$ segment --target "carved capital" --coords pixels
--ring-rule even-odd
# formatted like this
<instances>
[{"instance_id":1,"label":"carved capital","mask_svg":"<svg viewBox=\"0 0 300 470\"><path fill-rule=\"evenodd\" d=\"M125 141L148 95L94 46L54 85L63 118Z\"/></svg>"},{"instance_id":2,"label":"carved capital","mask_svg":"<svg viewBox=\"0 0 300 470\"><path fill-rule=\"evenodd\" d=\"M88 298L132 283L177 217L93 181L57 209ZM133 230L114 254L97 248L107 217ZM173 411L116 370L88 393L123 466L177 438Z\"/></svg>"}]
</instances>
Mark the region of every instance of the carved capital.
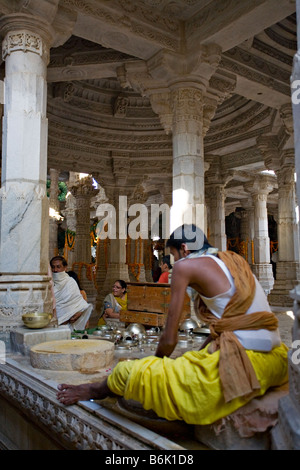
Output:
<instances>
[{"instance_id":1,"label":"carved capital","mask_svg":"<svg viewBox=\"0 0 300 470\"><path fill-rule=\"evenodd\" d=\"M146 202L148 196L144 186L142 183L139 183L135 188L132 194L129 198L129 204L134 204L138 203L143 204Z\"/></svg>"},{"instance_id":2,"label":"carved capital","mask_svg":"<svg viewBox=\"0 0 300 470\"><path fill-rule=\"evenodd\" d=\"M205 136L208 131L210 127L211 122L215 114L218 104L218 100L206 96L204 97L203 108L203 136Z\"/></svg>"},{"instance_id":3,"label":"carved capital","mask_svg":"<svg viewBox=\"0 0 300 470\"><path fill-rule=\"evenodd\" d=\"M53 33L52 27L45 20L25 14L12 14L2 17L0 20L0 35L5 38L2 43L2 57L4 61L8 55L9 55L16 51L31 52L39 55L48 65L49 59L50 44L52 43Z\"/></svg>"},{"instance_id":4,"label":"carved capital","mask_svg":"<svg viewBox=\"0 0 300 470\"><path fill-rule=\"evenodd\" d=\"M293 119L292 104L290 103L286 103L288 104L283 105L279 110L280 117L284 125L286 131L288 135L292 135L294 131L294 123Z\"/></svg>"},{"instance_id":5,"label":"carved capital","mask_svg":"<svg viewBox=\"0 0 300 470\"><path fill-rule=\"evenodd\" d=\"M209 168L205 176L206 180L206 184L214 186L217 185L225 187L234 176L234 172L232 171L223 171L223 170L220 164L216 164L212 163Z\"/></svg>"},{"instance_id":6,"label":"carved capital","mask_svg":"<svg viewBox=\"0 0 300 470\"><path fill-rule=\"evenodd\" d=\"M172 110L175 115L175 120L188 120L190 119L198 121L202 121L203 103L203 95L200 89L192 87L187 85L173 90L171 94L171 102Z\"/></svg>"},{"instance_id":7,"label":"carved capital","mask_svg":"<svg viewBox=\"0 0 300 470\"><path fill-rule=\"evenodd\" d=\"M263 157L266 168L272 170L276 171L280 166L280 159L279 146L278 142L277 137L273 136L262 136L257 139L257 145Z\"/></svg>"},{"instance_id":8,"label":"carved capital","mask_svg":"<svg viewBox=\"0 0 300 470\"><path fill-rule=\"evenodd\" d=\"M77 181L74 186L71 187L70 190L73 195L76 199L77 208L78 210L78 200L83 198L89 201L89 200L99 192L99 190L94 188L93 184L93 180L92 176L88 175L88 176Z\"/></svg>"},{"instance_id":9,"label":"carved capital","mask_svg":"<svg viewBox=\"0 0 300 470\"><path fill-rule=\"evenodd\" d=\"M151 93L150 98L151 105L154 112L158 114L162 125L168 135L172 131L173 119L173 115L171 107L171 96L170 91L167 90L162 92L156 93Z\"/></svg>"},{"instance_id":10,"label":"carved capital","mask_svg":"<svg viewBox=\"0 0 300 470\"><path fill-rule=\"evenodd\" d=\"M252 196L257 198L261 200L266 198L268 194L272 191L276 184L276 177L272 177L268 175L257 175L257 177L250 182L245 183L244 188L246 192L249 192Z\"/></svg>"},{"instance_id":11,"label":"carved capital","mask_svg":"<svg viewBox=\"0 0 300 470\"><path fill-rule=\"evenodd\" d=\"M294 172L295 166L295 150L293 149L287 149L283 151L281 157L281 165L283 166L287 166L293 169Z\"/></svg>"},{"instance_id":12,"label":"carved capital","mask_svg":"<svg viewBox=\"0 0 300 470\"><path fill-rule=\"evenodd\" d=\"M276 172L277 176L279 189L283 186L293 187L295 185L294 172L294 167L292 166L288 166L286 165L281 168Z\"/></svg>"}]
</instances>

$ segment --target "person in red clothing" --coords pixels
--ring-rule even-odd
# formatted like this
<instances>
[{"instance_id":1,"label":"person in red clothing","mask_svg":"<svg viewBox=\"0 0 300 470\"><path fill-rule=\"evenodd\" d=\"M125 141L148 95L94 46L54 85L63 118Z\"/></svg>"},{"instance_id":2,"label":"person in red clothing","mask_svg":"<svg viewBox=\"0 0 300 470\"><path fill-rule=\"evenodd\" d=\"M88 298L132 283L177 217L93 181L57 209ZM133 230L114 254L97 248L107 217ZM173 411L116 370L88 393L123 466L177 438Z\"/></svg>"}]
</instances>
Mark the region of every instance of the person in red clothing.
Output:
<instances>
[{"instance_id":1,"label":"person in red clothing","mask_svg":"<svg viewBox=\"0 0 300 470\"><path fill-rule=\"evenodd\" d=\"M172 266L170 262L170 256L168 255L162 258L161 264L160 266L161 270L161 274L158 280L158 283L169 283L169 270L173 269L172 268Z\"/></svg>"}]
</instances>

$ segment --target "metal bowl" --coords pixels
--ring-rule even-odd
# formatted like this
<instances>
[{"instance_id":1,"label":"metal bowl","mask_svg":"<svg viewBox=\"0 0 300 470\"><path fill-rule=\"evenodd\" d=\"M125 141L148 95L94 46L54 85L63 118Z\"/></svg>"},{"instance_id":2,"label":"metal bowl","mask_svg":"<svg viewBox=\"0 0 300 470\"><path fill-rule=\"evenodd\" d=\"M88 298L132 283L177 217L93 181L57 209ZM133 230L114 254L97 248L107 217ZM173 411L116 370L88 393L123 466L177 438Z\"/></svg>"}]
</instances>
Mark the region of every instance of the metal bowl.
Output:
<instances>
[{"instance_id":1,"label":"metal bowl","mask_svg":"<svg viewBox=\"0 0 300 470\"><path fill-rule=\"evenodd\" d=\"M43 328L47 326L50 322L52 315L48 313L47 313L30 312L23 315L22 316L23 323L24 323L26 327L34 329Z\"/></svg>"},{"instance_id":2,"label":"metal bowl","mask_svg":"<svg viewBox=\"0 0 300 470\"><path fill-rule=\"evenodd\" d=\"M125 329L126 334L133 335L137 335L139 338L146 334L146 330L144 326L142 324L136 323L132 323Z\"/></svg>"},{"instance_id":3,"label":"metal bowl","mask_svg":"<svg viewBox=\"0 0 300 470\"><path fill-rule=\"evenodd\" d=\"M210 333L210 329L206 327L200 327L202 328L197 328L193 330L193 333L196 335L209 335Z\"/></svg>"},{"instance_id":4,"label":"metal bowl","mask_svg":"<svg viewBox=\"0 0 300 470\"><path fill-rule=\"evenodd\" d=\"M186 319L180 324L179 329L180 331L193 330L196 328L198 328L198 325L196 321L190 318L188 319Z\"/></svg>"}]
</instances>

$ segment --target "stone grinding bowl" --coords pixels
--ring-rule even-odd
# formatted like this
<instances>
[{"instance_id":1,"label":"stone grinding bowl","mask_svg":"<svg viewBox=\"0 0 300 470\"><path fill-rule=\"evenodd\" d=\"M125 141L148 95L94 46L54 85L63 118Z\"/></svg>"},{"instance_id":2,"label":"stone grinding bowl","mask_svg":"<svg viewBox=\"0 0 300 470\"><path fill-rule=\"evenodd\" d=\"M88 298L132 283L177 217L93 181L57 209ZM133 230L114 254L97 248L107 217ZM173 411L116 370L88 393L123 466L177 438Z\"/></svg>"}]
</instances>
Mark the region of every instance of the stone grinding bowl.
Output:
<instances>
[{"instance_id":1,"label":"stone grinding bowl","mask_svg":"<svg viewBox=\"0 0 300 470\"><path fill-rule=\"evenodd\" d=\"M48 313L31 312L23 315L22 316L22 320L25 326L29 328L35 329L47 327L50 322L52 315Z\"/></svg>"}]
</instances>

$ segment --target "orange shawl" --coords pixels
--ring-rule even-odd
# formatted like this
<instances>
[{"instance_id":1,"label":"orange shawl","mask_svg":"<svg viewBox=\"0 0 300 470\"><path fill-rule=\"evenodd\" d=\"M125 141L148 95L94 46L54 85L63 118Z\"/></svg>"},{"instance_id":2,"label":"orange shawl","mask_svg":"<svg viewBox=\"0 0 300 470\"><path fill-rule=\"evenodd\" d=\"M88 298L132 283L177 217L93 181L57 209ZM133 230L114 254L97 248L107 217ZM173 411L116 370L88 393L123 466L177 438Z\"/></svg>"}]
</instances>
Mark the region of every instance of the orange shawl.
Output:
<instances>
[{"instance_id":1,"label":"orange shawl","mask_svg":"<svg viewBox=\"0 0 300 470\"><path fill-rule=\"evenodd\" d=\"M249 265L242 257L231 251L218 252L218 256L225 264L229 270L233 278L236 289L235 293L225 308L222 318L220 320L208 310L198 294L195 304L196 312L201 320L209 324L214 350L220 349L219 372L220 378L226 403L237 397L245 396L250 397L256 395L256 391L260 389L260 385L257 379L252 365L243 347L233 332L235 330L249 329L253 330L258 329L276 330L278 326L278 321L276 317L273 313L264 311L244 315L251 305L255 294L255 280Z\"/></svg>"}]
</instances>

